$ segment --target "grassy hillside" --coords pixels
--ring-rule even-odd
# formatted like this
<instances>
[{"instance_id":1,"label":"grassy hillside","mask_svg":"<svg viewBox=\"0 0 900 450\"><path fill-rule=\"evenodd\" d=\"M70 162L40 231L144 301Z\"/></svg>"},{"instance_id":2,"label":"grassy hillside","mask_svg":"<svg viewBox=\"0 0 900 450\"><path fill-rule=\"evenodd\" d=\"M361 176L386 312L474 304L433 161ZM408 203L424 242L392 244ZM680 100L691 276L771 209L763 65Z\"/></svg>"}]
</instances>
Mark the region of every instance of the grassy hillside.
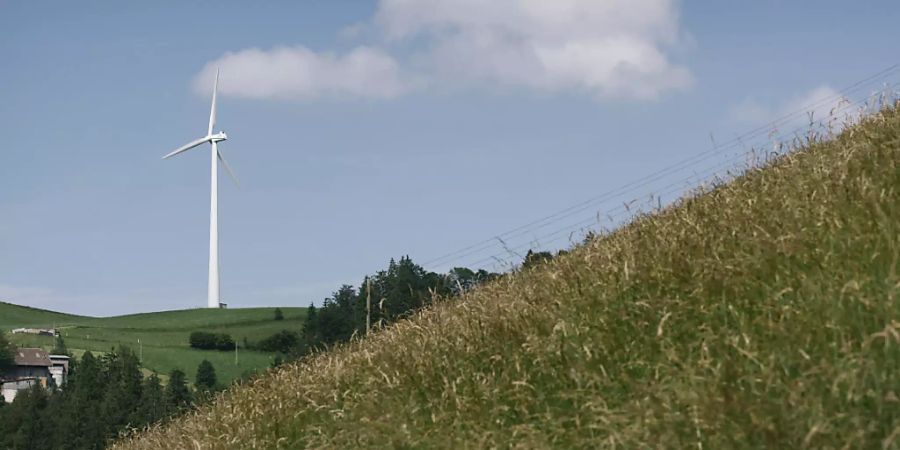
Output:
<instances>
[{"instance_id":1,"label":"grassy hillside","mask_svg":"<svg viewBox=\"0 0 900 450\"><path fill-rule=\"evenodd\" d=\"M0 330L7 331L14 328L23 327L41 327L62 326L87 323L94 319L89 317L73 315L11 304L0 301Z\"/></svg>"},{"instance_id":2,"label":"grassy hillside","mask_svg":"<svg viewBox=\"0 0 900 450\"><path fill-rule=\"evenodd\" d=\"M216 403L173 423L118 444L122 448L527 448L899 448L900 440L900 165L900 113L890 112L849 129L836 140L815 145L659 213L638 218L629 225L542 266L480 288L461 301L448 301L366 339L281 369L220 397Z\"/></svg>"},{"instance_id":3,"label":"grassy hillside","mask_svg":"<svg viewBox=\"0 0 900 450\"><path fill-rule=\"evenodd\" d=\"M305 318L305 308L282 308L284 320L274 321L274 308L200 309L160 312L101 318L70 315L4 303L0 303L0 329L8 330L19 327L58 327L69 349L78 356L85 351L104 352L119 345L129 346L136 352L142 352L144 368L164 375L176 368L184 370L192 381L198 364L205 358L214 364L220 382L227 383L245 372L268 367L275 356L267 353L239 350L237 365L234 352L205 351L189 348L188 335L194 331L208 331L229 333L241 346L244 338L257 341L283 329L299 331ZM18 334L9 336L11 341L20 346L38 346L51 349L55 342L51 337Z\"/></svg>"}]
</instances>

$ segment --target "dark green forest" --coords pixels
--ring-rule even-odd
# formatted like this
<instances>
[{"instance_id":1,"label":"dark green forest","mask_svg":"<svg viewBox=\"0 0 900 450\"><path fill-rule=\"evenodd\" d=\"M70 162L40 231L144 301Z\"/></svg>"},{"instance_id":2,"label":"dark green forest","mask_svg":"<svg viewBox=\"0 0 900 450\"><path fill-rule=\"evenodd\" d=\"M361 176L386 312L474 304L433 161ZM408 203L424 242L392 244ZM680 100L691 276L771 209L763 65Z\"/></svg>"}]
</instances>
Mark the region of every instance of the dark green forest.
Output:
<instances>
[{"instance_id":1,"label":"dark green forest","mask_svg":"<svg viewBox=\"0 0 900 450\"><path fill-rule=\"evenodd\" d=\"M367 332L367 304L371 303L370 325L373 330L408 316L439 298L453 297L482 283L500 276L483 270L475 271L465 268L455 268L443 275L427 271L413 262L409 257L402 257L399 261L391 260L386 269L364 279L357 288L344 284L328 298L324 299L320 308L310 305L306 320L297 347L278 349L290 353L303 355L349 339L355 335L362 336Z\"/></svg>"},{"instance_id":2,"label":"dark green forest","mask_svg":"<svg viewBox=\"0 0 900 450\"><path fill-rule=\"evenodd\" d=\"M502 276L496 273L459 267L442 274L428 271L413 262L407 255L398 261L391 259L387 268L363 279L358 287L343 284L329 297L323 300L320 307L310 304L305 323L301 329L285 329L257 342L245 342L245 346L262 351L281 353L278 361L286 361L324 350L333 345L364 335L410 315L440 298L451 298L480 284ZM525 267L551 257L549 253L529 253L523 265Z\"/></svg>"},{"instance_id":3,"label":"dark green forest","mask_svg":"<svg viewBox=\"0 0 900 450\"><path fill-rule=\"evenodd\" d=\"M137 356L128 348L119 348L98 357L87 351L76 364L70 367L69 379L62 389L51 385L49 389L36 385L28 390L19 392L13 403L5 405L0 401L0 449L100 449L105 447L108 441L124 431L158 422L181 413L193 405L197 396L203 397L207 393L191 391L183 372L176 370L169 374L168 384L164 387L156 373L144 378Z\"/></svg>"}]
</instances>

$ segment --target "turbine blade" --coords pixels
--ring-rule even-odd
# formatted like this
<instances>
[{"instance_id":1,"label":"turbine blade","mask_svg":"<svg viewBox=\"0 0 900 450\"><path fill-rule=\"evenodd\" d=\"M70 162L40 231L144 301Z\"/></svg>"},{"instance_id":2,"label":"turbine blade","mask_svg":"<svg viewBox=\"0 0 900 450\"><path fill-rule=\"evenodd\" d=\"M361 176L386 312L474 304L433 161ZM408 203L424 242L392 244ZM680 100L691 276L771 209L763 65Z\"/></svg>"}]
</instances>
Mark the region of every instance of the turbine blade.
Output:
<instances>
[{"instance_id":1,"label":"turbine blade","mask_svg":"<svg viewBox=\"0 0 900 450\"><path fill-rule=\"evenodd\" d=\"M209 141L208 137L204 137L193 141L183 146L164 156L162 159L166 159L193 148L198 146Z\"/></svg>"},{"instance_id":2,"label":"turbine blade","mask_svg":"<svg viewBox=\"0 0 900 450\"><path fill-rule=\"evenodd\" d=\"M211 109L208 130L208 135L212 135L215 124L216 116L216 103L217 87L219 75L219 69L217 68L212 99Z\"/></svg>"},{"instance_id":3,"label":"turbine blade","mask_svg":"<svg viewBox=\"0 0 900 450\"><path fill-rule=\"evenodd\" d=\"M220 162L222 162L224 167L236 185L241 186L236 176L223 156L221 152L217 148L217 155Z\"/></svg>"}]
</instances>

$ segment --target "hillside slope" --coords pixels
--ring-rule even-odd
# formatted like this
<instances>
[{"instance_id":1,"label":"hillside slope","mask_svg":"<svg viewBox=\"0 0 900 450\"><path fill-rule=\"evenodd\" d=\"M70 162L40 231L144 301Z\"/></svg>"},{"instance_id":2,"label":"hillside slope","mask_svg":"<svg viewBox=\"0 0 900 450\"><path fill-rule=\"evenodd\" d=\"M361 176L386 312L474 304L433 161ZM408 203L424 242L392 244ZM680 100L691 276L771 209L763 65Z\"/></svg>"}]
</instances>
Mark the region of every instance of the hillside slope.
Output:
<instances>
[{"instance_id":1,"label":"hillside slope","mask_svg":"<svg viewBox=\"0 0 900 450\"><path fill-rule=\"evenodd\" d=\"M10 329L22 327L42 327L65 326L77 324L85 324L94 319L90 317L82 316L17 305L0 301L0 330L9 331Z\"/></svg>"},{"instance_id":2,"label":"hillside slope","mask_svg":"<svg viewBox=\"0 0 900 450\"><path fill-rule=\"evenodd\" d=\"M900 320L898 261L900 257L900 115L894 110L850 128L834 141L818 144L656 214L638 218L629 225L534 270L508 277L470 293L463 301L448 301L366 339L282 368L220 397L216 403L173 423L119 443L119 448L493 448L898 448L900 441Z\"/></svg>"},{"instance_id":3,"label":"hillside slope","mask_svg":"<svg viewBox=\"0 0 900 450\"><path fill-rule=\"evenodd\" d=\"M273 308L193 309L104 317L77 316L0 302L0 330L7 331L20 327L58 327L69 349L77 356L85 351L104 352L121 345L127 346L143 357L143 366L164 376L174 369L184 370L193 381L197 367L204 358L214 364L220 382L226 384L245 373L269 367L275 358L274 354L240 349L237 365L234 352L192 349L187 342L192 331L206 331L230 334L242 347L244 338L256 342L284 329L300 331L306 316L306 308L282 308L285 320L275 321ZM8 337L16 345L51 349L54 345L54 338L46 336L15 334Z\"/></svg>"}]
</instances>

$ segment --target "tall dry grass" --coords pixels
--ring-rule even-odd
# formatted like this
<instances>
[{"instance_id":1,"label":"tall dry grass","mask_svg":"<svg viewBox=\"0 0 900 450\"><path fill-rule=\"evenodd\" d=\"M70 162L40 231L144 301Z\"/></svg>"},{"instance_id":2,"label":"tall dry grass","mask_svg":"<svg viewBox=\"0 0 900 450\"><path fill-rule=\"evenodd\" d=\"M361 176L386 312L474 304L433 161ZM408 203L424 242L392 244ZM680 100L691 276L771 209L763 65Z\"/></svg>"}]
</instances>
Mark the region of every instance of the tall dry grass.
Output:
<instances>
[{"instance_id":1,"label":"tall dry grass","mask_svg":"<svg viewBox=\"0 0 900 450\"><path fill-rule=\"evenodd\" d=\"M365 339L281 368L221 397L213 404L177 421L118 442L116 448L631 448L861 448L900 449L900 315L898 261L900 254L900 113L893 109L865 120L829 142L817 142L664 210L637 218L629 225L578 248L566 256L469 293L463 299L444 302Z\"/></svg>"}]
</instances>

